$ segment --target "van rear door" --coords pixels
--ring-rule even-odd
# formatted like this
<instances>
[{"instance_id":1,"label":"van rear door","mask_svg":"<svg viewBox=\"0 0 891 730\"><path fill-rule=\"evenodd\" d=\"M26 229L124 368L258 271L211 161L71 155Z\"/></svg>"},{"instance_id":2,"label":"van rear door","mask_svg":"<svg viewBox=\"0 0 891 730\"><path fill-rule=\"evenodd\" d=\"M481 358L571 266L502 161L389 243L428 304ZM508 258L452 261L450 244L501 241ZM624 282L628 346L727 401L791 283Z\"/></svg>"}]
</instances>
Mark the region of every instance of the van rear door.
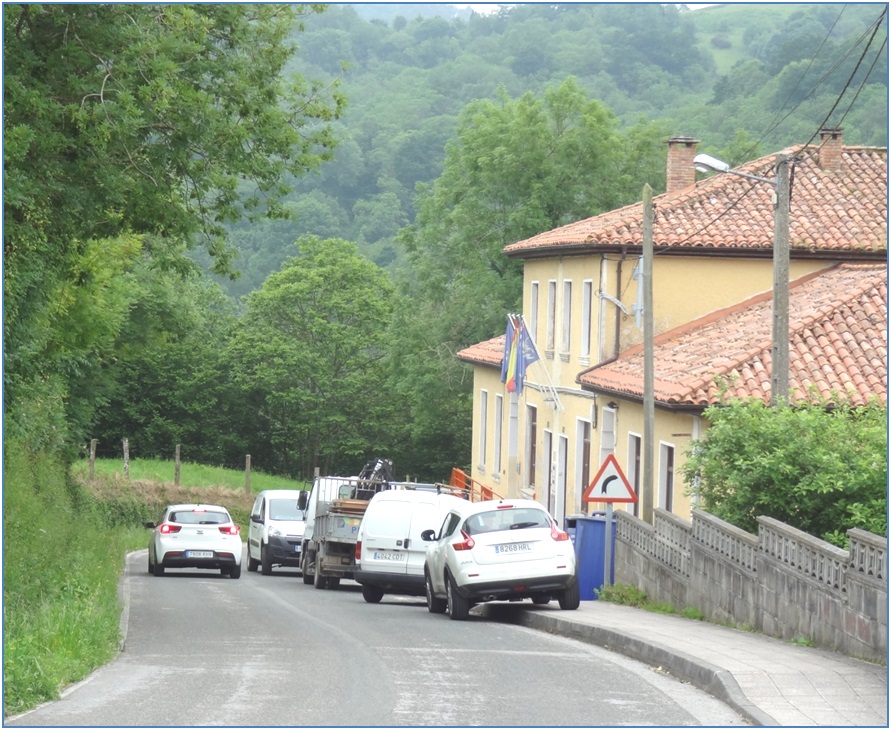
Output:
<instances>
[{"instance_id":1,"label":"van rear door","mask_svg":"<svg viewBox=\"0 0 891 730\"><path fill-rule=\"evenodd\" d=\"M410 543L409 533L414 505L409 500L387 499L385 500L373 500L363 518L362 531L362 551L360 561L362 571L405 574L408 561L408 554L406 543Z\"/></svg>"}]
</instances>

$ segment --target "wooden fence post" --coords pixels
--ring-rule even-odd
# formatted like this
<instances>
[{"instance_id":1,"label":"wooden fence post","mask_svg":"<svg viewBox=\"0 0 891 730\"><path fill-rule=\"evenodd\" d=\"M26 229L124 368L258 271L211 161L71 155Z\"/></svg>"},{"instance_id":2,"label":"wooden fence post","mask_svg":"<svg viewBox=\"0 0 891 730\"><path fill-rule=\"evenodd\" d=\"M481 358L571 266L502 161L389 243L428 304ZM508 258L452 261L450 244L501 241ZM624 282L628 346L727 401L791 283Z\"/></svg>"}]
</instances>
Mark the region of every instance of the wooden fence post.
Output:
<instances>
[{"instance_id":1,"label":"wooden fence post","mask_svg":"<svg viewBox=\"0 0 891 730\"><path fill-rule=\"evenodd\" d=\"M250 481L251 459L250 454L247 454L245 464L245 491L247 494L251 494Z\"/></svg>"},{"instance_id":2,"label":"wooden fence post","mask_svg":"<svg viewBox=\"0 0 891 730\"><path fill-rule=\"evenodd\" d=\"M92 482L95 476L95 461L96 455L97 439L93 438L90 442L90 449L89 472L89 478Z\"/></svg>"},{"instance_id":3,"label":"wooden fence post","mask_svg":"<svg viewBox=\"0 0 891 730\"><path fill-rule=\"evenodd\" d=\"M179 443L175 447L175 469L174 482L177 487L180 485L180 471L181 465L180 458L181 448Z\"/></svg>"},{"instance_id":4,"label":"wooden fence post","mask_svg":"<svg viewBox=\"0 0 891 730\"><path fill-rule=\"evenodd\" d=\"M123 441L124 463L124 476L128 481L130 477L129 458L129 446L128 439L124 437Z\"/></svg>"}]
</instances>

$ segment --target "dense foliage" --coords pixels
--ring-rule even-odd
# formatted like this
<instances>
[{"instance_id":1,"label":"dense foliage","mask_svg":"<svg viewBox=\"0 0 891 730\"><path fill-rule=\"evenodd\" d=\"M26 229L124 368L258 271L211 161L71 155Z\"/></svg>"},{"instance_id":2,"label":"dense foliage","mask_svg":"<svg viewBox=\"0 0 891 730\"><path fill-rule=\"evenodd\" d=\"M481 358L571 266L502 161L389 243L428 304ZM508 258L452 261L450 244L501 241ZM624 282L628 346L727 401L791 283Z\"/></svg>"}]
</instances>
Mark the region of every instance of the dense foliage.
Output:
<instances>
[{"instance_id":1,"label":"dense foliage","mask_svg":"<svg viewBox=\"0 0 891 730\"><path fill-rule=\"evenodd\" d=\"M705 415L711 424L704 439L694 444L684 468L684 476L702 509L749 532L757 533L757 516L768 516L846 548L846 529L856 527L881 535L887 534L888 453L886 409L879 405L856 409L841 407L829 409L819 405L772 409L759 402L737 402L707 409Z\"/></svg>"}]
</instances>

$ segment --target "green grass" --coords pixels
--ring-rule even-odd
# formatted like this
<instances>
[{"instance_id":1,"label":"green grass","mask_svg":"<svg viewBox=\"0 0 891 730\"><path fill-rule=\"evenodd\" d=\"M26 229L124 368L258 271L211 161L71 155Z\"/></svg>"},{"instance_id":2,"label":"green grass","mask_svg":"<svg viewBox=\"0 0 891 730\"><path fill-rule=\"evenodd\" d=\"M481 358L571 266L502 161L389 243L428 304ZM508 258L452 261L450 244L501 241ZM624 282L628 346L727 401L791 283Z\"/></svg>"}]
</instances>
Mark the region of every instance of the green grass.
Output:
<instances>
[{"instance_id":1,"label":"green grass","mask_svg":"<svg viewBox=\"0 0 891 730\"><path fill-rule=\"evenodd\" d=\"M215 486L233 489L244 489L246 479L244 471L204 465L190 462L180 462L180 485L184 487L208 487ZM173 461L153 459L131 459L129 464L130 480L173 483L175 476L175 465ZM250 475L251 494L271 489L307 489L310 485L305 482L263 473L252 469ZM123 459L95 459L94 473L96 477L124 477ZM84 459L76 462L72 467L72 474L81 479L87 479L89 475L89 461Z\"/></svg>"}]
</instances>

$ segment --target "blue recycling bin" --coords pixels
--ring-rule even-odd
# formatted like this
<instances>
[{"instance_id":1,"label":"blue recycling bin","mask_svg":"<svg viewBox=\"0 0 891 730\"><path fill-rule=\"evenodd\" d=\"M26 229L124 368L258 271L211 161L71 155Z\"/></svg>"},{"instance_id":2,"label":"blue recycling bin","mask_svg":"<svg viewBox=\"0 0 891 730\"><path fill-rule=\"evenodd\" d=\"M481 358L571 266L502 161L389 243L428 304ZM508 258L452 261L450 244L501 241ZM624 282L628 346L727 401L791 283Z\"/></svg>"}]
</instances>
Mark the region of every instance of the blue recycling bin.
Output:
<instances>
[{"instance_id":1,"label":"blue recycling bin","mask_svg":"<svg viewBox=\"0 0 891 730\"><path fill-rule=\"evenodd\" d=\"M585 517L588 515L580 514L573 514L565 517L564 522L564 530L569 534L571 542L575 545L577 526L577 519L580 517Z\"/></svg>"},{"instance_id":2,"label":"blue recycling bin","mask_svg":"<svg viewBox=\"0 0 891 730\"><path fill-rule=\"evenodd\" d=\"M606 516L604 512L594 512L591 516L575 516L575 547L580 595L581 600L596 600L595 590L604 586L604 573L606 526ZM611 546L610 583L614 582L615 544L615 531L616 519L614 515L610 532Z\"/></svg>"}]
</instances>

